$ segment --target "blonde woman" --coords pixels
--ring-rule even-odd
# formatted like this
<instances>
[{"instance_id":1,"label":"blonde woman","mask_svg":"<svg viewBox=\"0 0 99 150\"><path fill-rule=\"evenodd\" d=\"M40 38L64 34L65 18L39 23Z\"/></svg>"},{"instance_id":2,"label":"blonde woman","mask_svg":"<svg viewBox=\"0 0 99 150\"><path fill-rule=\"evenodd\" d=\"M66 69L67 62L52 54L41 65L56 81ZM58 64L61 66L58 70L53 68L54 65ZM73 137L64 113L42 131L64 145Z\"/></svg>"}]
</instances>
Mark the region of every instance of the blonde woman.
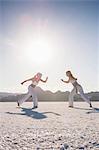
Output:
<instances>
[{"instance_id":1,"label":"blonde woman","mask_svg":"<svg viewBox=\"0 0 99 150\"><path fill-rule=\"evenodd\" d=\"M33 102L33 109L38 107L38 99L35 91L35 87L37 86L40 81L46 83L48 79L48 77L46 77L46 80L43 80L41 79L42 75L41 73L37 73L34 77L31 78L26 80L21 83L22 85L26 82L31 81L32 82L28 87L28 93L25 95L27 96L25 96L21 99L17 101L17 105L19 106L24 102L27 100L32 96Z\"/></svg>"},{"instance_id":2,"label":"blonde woman","mask_svg":"<svg viewBox=\"0 0 99 150\"><path fill-rule=\"evenodd\" d=\"M67 82L66 80L65 82L62 78L61 80L62 82L67 83L71 83L73 86L73 88L71 92L70 91L69 100L69 107L73 107L74 95L78 93L79 91L80 96L81 94L82 99L86 101L90 106L91 108L92 106L91 102L87 96L86 98L86 94L85 96L82 86L77 82L77 78L76 78L72 75L71 71L67 71L66 74L66 75L68 78Z\"/></svg>"}]
</instances>

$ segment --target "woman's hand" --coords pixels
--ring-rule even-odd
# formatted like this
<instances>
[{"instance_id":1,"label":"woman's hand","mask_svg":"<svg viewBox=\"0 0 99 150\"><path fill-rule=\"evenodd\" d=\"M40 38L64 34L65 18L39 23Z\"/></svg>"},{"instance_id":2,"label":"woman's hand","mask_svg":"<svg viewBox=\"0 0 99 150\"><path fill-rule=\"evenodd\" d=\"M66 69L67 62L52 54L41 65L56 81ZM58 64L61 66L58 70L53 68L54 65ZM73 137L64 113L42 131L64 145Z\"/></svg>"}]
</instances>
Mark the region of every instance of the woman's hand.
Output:
<instances>
[{"instance_id":1,"label":"woman's hand","mask_svg":"<svg viewBox=\"0 0 99 150\"><path fill-rule=\"evenodd\" d=\"M65 82L63 81L65 80L61 79L62 82Z\"/></svg>"},{"instance_id":2,"label":"woman's hand","mask_svg":"<svg viewBox=\"0 0 99 150\"><path fill-rule=\"evenodd\" d=\"M22 86L24 83L25 82L21 82Z\"/></svg>"},{"instance_id":3,"label":"woman's hand","mask_svg":"<svg viewBox=\"0 0 99 150\"><path fill-rule=\"evenodd\" d=\"M26 81L26 80L20 83L23 85Z\"/></svg>"}]
</instances>

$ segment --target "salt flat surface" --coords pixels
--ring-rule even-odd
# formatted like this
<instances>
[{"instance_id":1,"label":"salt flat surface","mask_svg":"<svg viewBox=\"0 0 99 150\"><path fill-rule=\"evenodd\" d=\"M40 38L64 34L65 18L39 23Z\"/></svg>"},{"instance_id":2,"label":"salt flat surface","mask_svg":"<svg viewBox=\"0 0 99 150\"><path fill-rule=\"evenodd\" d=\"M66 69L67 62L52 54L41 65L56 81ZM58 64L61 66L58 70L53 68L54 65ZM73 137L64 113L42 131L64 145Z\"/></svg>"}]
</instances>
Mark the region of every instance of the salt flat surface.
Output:
<instances>
[{"instance_id":1,"label":"salt flat surface","mask_svg":"<svg viewBox=\"0 0 99 150\"><path fill-rule=\"evenodd\" d=\"M62 149L62 145L66 144L64 145L70 150L80 150L78 149L85 150L99 150L99 102L94 102L92 103L94 108L96 109L89 108L88 104L84 102L76 102L74 103L75 107L73 108L68 108L68 103L66 102L39 102L39 108L33 110L31 109L32 105L32 102L27 102L23 104L21 108L17 108L16 106L17 106L15 102L0 102L0 150L58 150Z\"/></svg>"}]
</instances>

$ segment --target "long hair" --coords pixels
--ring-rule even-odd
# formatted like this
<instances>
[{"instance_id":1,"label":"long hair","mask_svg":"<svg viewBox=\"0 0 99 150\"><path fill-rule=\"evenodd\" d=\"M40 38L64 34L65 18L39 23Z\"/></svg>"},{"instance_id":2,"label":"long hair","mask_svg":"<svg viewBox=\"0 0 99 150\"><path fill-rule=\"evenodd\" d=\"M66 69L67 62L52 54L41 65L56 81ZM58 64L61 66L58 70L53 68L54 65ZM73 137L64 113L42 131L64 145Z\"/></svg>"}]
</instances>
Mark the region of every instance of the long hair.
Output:
<instances>
[{"instance_id":1,"label":"long hair","mask_svg":"<svg viewBox=\"0 0 99 150\"><path fill-rule=\"evenodd\" d=\"M34 81L39 82L42 76L42 75L43 74L38 72L34 77L34 79L33 77Z\"/></svg>"},{"instance_id":2,"label":"long hair","mask_svg":"<svg viewBox=\"0 0 99 150\"><path fill-rule=\"evenodd\" d=\"M72 74L70 70L65 72L70 74L70 78L71 77L76 80L78 79L76 78L72 75Z\"/></svg>"}]
</instances>

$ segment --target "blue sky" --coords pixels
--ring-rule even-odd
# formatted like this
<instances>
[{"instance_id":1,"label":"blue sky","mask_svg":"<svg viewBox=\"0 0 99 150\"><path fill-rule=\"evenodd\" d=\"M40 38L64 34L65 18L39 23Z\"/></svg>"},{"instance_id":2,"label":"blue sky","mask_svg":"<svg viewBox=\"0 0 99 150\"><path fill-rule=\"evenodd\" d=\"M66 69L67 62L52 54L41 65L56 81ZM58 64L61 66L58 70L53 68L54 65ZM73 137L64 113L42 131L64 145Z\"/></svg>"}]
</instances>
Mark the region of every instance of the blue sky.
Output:
<instances>
[{"instance_id":1,"label":"blue sky","mask_svg":"<svg viewBox=\"0 0 99 150\"><path fill-rule=\"evenodd\" d=\"M60 90L64 91L71 90L72 86L61 83L60 78L68 79L65 76L65 70L71 70L78 79L79 83L81 83L85 90L85 92L95 91L99 91L99 41L99 2L94 0L95 1L47 1L25 1L21 1L1 0L0 3L0 38L0 69L1 67L0 76L0 91L17 92L23 92L27 91L27 87L29 83L25 84L24 86L20 85L21 81L32 76L39 71L43 73L44 79L48 74L49 79L47 84L39 84L43 89L55 91ZM39 42L39 48L38 44Z\"/></svg>"}]
</instances>

